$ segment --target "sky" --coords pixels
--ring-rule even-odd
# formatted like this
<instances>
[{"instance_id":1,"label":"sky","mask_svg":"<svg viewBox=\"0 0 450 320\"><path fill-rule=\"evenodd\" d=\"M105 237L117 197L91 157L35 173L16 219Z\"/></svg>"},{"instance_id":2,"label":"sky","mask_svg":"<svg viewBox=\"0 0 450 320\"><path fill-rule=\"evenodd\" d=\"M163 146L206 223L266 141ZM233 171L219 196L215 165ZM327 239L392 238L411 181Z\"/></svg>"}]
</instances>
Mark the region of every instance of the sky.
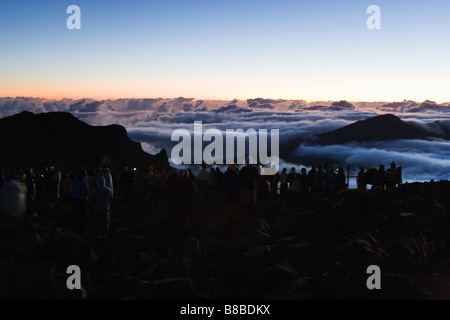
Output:
<instances>
[{"instance_id":1,"label":"sky","mask_svg":"<svg viewBox=\"0 0 450 320\"><path fill-rule=\"evenodd\" d=\"M446 0L415 1L353 0L332 1L328 0L158 0L152 1L130 0L27 0L1 0L0 5L0 97L29 97L55 99L68 98L118 99L123 98L191 97L201 99L243 99L260 97L278 99L373 101L432 100L440 103L449 101L450 73L450 2ZM70 30L66 27L67 7L74 4L81 8L81 30ZM381 8L381 30L369 30L366 25L367 7L374 4Z\"/></svg>"}]
</instances>

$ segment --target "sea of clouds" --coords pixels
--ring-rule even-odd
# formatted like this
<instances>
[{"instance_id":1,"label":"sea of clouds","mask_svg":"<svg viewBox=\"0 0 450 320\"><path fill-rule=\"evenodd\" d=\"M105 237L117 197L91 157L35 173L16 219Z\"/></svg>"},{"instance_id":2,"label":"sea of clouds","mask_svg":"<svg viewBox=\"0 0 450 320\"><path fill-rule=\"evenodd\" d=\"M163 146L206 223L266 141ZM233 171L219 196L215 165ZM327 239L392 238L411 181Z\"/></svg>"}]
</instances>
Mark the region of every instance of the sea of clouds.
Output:
<instances>
[{"instance_id":1,"label":"sea of clouds","mask_svg":"<svg viewBox=\"0 0 450 320\"><path fill-rule=\"evenodd\" d=\"M394 160L403 167L405 181L450 180L450 142L445 140L400 140L359 143L351 143L343 145L321 146L301 143L301 139L308 139L316 134L330 131L360 120L387 113L395 114L403 120L434 133L450 132L450 103L404 101L388 103L382 102L315 101L293 100L255 99L226 101L220 100L203 100L187 98L163 99L138 99L98 100L86 99L74 100L70 99L54 100L19 97L16 98L0 98L0 118L7 117L23 111L37 113L61 111L70 112L81 120L93 125L119 124L124 126L133 140L141 142L145 151L154 154L166 147L169 155L174 143L170 141L173 130L182 128L193 131L193 121L202 121L204 130L211 128L222 130L231 129L280 129L280 145L285 141L300 141L291 149L290 163L283 161L283 153L280 154L281 166L289 166L302 167L302 157L317 158L333 158L335 163L345 166L349 163L354 170L363 165L369 168L382 164L387 165Z\"/></svg>"}]
</instances>

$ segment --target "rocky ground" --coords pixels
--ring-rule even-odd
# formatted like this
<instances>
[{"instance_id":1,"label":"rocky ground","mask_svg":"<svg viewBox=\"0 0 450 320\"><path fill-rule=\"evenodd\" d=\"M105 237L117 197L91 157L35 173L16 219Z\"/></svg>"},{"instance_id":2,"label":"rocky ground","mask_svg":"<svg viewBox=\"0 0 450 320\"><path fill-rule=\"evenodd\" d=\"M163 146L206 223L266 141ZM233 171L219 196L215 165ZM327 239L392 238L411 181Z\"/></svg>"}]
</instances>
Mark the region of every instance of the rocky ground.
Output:
<instances>
[{"instance_id":1,"label":"rocky ground","mask_svg":"<svg viewBox=\"0 0 450 320\"><path fill-rule=\"evenodd\" d=\"M4 220L0 240L0 298L5 299L223 299L283 299L450 299L450 252L449 223L450 181L420 183L406 184L396 189L384 192L351 190L335 195L288 196L284 199L268 199L250 207L229 208L212 199L203 201L195 199L188 222L181 222L179 217L168 214L167 204L152 206L142 201L132 205L116 204L112 213L111 232L108 242L70 232L70 207L63 207L59 213L55 208L49 216L11 229ZM68 265L79 265L82 272L82 290L69 291L66 287ZM382 271L381 290L368 290L366 286L367 275L366 270L369 265L378 265Z\"/></svg>"}]
</instances>

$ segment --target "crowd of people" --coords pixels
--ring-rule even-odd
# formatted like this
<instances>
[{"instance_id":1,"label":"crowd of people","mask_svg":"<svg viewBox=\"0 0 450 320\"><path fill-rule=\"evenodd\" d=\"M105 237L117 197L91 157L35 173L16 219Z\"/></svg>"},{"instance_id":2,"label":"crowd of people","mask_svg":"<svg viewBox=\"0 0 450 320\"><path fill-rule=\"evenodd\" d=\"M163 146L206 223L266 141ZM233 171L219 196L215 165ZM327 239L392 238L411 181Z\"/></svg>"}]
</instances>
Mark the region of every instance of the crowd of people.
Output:
<instances>
[{"instance_id":1,"label":"crowd of people","mask_svg":"<svg viewBox=\"0 0 450 320\"><path fill-rule=\"evenodd\" d=\"M73 215L73 231L83 234L87 233L88 225L94 227L95 231L100 238L106 238L108 233L111 206L115 198L115 187L116 173L106 167L89 172L81 167L74 176L70 170L61 171L53 166L49 166L36 175L32 167L27 170L14 170L6 174L4 170L0 170L0 188L1 210L19 221L25 218L37 219L45 215L49 207L60 213L62 205L68 205L72 207ZM120 176L125 201L129 201L127 197L129 195L130 181L135 175L125 167ZM87 216L89 211L91 215Z\"/></svg>"},{"instance_id":2,"label":"crowd of people","mask_svg":"<svg viewBox=\"0 0 450 320\"><path fill-rule=\"evenodd\" d=\"M130 204L139 199L146 201L151 206L157 206L166 201L170 213L182 219L188 214L194 199L211 199L232 207L250 204L275 197L298 196L314 193L335 193L348 188L348 177L343 167L336 170L327 165L312 166L309 172L304 167L298 173L294 167L289 170L285 168L271 176L261 175L259 167L248 162L241 168L231 163L223 173L221 168L202 164L200 170L195 174L189 169L180 169L172 167L167 171L157 170L151 166L143 172L134 168L124 167L119 174L107 167L91 171L81 168L74 174L69 170L60 171L52 165L35 175L34 169L11 171L8 176L2 169L0 173L0 195L2 199L2 210L19 219L26 217L36 218L43 212L49 203L58 210L63 205L71 205L73 214L73 230L79 233L87 233L88 225L94 226L99 237L106 238L108 234L111 207L114 202ZM362 166L357 177L357 189L367 189L368 184L377 189L392 188L402 183L402 167L397 167L396 163L392 162L390 168L385 170L383 165L367 170Z\"/></svg>"},{"instance_id":3,"label":"crowd of people","mask_svg":"<svg viewBox=\"0 0 450 320\"><path fill-rule=\"evenodd\" d=\"M385 171L385 167L382 163L378 168L373 168L367 171L366 171L365 167L361 167L358 173L357 178L357 189L363 190L367 189L367 185L372 185L372 189L379 189L383 190L395 187L403 183L402 172L402 166L397 166L396 162L392 161L389 168Z\"/></svg>"}]
</instances>

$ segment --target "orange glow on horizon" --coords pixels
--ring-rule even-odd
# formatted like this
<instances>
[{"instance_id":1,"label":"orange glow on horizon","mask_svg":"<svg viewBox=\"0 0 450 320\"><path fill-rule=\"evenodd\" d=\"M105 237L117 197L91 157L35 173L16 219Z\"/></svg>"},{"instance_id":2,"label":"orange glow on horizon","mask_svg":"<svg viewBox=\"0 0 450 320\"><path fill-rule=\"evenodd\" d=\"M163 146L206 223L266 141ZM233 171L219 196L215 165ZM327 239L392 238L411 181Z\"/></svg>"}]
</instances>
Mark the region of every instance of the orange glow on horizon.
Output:
<instances>
[{"instance_id":1,"label":"orange glow on horizon","mask_svg":"<svg viewBox=\"0 0 450 320\"><path fill-rule=\"evenodd\" d=\"M341 80L337 81L324 79L320 85L315 81L308 83L280 83L273 87L262 78L249 83L238 78L235 83L229 79L212 79L209 83L207 78L189 82L181 80L175 81L163 80L159 82L150 82L128 83L112 81L107 82L101 81L90 84L69 83L64 81L58 84L43 79L41 84L18 82L0 83L0 97L31 97L49 100L74 99L112 100L123 99L142 99L157 98L170 99L181 97L208 100L219 100L230 101L234 99L244 100L254 98L317 101L337 101L344 100L358 102L388 102L408 100L420 101L431 100L441 104L450 101L443 85L423 87L421 82L416 83L412 82L399 85L397 81L387 81L381 84L377 83Z\"/></svg>"}]
</instances>

